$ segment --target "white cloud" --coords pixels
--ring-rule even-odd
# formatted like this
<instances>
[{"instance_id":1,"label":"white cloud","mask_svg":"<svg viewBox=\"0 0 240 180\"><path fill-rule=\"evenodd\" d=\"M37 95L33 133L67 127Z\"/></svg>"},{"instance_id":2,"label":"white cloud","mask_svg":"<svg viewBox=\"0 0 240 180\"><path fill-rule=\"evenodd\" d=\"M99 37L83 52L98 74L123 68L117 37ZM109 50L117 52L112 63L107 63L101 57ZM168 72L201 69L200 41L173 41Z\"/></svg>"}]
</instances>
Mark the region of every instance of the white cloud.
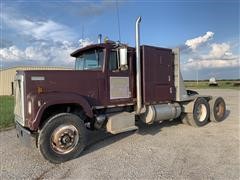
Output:
<instances>
[{"instance_id":1,"label":"white cloud","mask_svg":"<svg viewBox=\"0 0 240 180\"><path fill-rule=\"evenodd\" d=\"M225 68L236 67L240 67L240 64L239 59L235 58L237 59L229 60L218 59L212 60L206 60L196 59L188 63L183 65L184 66L184 70L202 69L215 68Z\"/></svg>"},{"instance_id":2,"label":"white cloud","mask_svg":"<svg viewBox=\"0 0 240 180\"><path fill-rule=\"evenodd\" d=\"M25 53L19 49L15 46L11 46L8 48L4 48L0 49L0 56L1 60L7 60L11 59L13 61L18 61L25 57Z\"/></svg>"},{"instance_id":3,"label":"white cloud","mask_svg":"<svg viewBox=\"0 0 240 180\"><path fill-rule=\"evenodd\" d=\"M36 20L30 20L13 16L11 16L7 14L3 14L2 13L1 18L6 25L10 28L14 29L17 33L25 35L32 37L37 40L45 40L58 41L62 41L66 40L67 41L71 41L76 40L77 36L75 32L68 27L64 25L51 20L42 21Z\"/></svg>"},{"instance_id":4,"label":"white cloud","mask_svg":"<svg viewBox=\"0 0 240 180\"><path fill-rule=\"evenodd\" d=\"M231 51L231 45L227 43L214 43L210 45L211 48L207 54L202 55L202 53L200 52L198 52L198 57L194 58L189 58L185 64L183 64L184 70L200 69L217 68L223 68L240 67L239 55L234 55Z\"/></svg>"},{"instance_id":5,"label":"white cloud","mask_svg":"<svg viewBox=\"0 0 240 180\"><path fill-rule=\"evenodd\" d=\"M34 62L35 65L54 65L58 64L65 65L72 65L74 61L75 58L71 57L70 54L77 49L93 43L89 39L85 39L83 40L79 40L79 43L73 43L66 41L61 42L63 43L47 43L39 42L35 43L31 46L29 46L23 49L19 48L15 46L11 46L7 48L4 48L0 49L0 57L3 62L12 62L19 63L28 61Z\"/></svg>"},{"instance_id":6,"label":"white cloud","mask_svg":"<svg viewBox=\"0 0 240 180\"><path fill-rule=\"evenodd\" d=\"M84 39L81 39L78 41L81 46L83 47L87 46L94 43L92 41L91 42L88 38Z\"/></svg>"},{"instance_id":7,"label":"white cloud","mask_svg":"<svg viewBox=\"0 0 240 180\"><path fill-rule=\"evenodd\" d=\"M211 46L212 50L210 51L209 56L211 56L215 58L219 58L225 55L229 56L230 54L230 52L228 52L230 49L230 45L226 43L220 43L222 44L213 43L215 44L211 44Z\"/></svg>"},{"instance_id":8,"label":"white cloud","mask_svg":"<svg viewBox=\"0 0 240 180\"><path fill-rule=\"evenodd\" d=\"M5 64L13 64L15 65L28 64L28 63L36 65L54 65L52 66L61 65L73 65L74 58L69 55L77 49L88 45L93 43L89 38L77 40L77 36L75 32L70 28L65 25L49 20L42 21L38 20L29 20L24 18L19 15L1 14L0 16L4 23L7 27L13 30L20 35L20 37L24 36L25 40L31 40L32 44L24 47L19 47L15 45L0 48L0 57L1 61Z\"/></svg>"},{"instance_id":9,"label":"white cloud","mask_svg":"<svg viewBox=\"0 0 240 180\"><path fill-rule=\"evenodd\" d=\"M202 36L196 37L198 38L191 39L186 41L185 44L186 45L193 50L196 50L197 47L206 42L212 38L214 34L213 32L206 32L206 34Z\"/></svg>"}]
</instances>

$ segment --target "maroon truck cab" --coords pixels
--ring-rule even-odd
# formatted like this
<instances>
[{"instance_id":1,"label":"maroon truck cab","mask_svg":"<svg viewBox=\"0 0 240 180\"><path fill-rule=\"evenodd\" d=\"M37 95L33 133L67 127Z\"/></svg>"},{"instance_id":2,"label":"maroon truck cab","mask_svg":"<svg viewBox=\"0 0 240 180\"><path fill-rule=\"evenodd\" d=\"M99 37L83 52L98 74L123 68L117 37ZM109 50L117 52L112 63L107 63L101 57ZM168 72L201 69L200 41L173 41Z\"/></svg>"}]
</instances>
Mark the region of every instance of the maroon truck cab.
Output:
<instances>
[{"instance_id":1,"label":"maroon truck cab","mask_svg":"<svg viewBox=\"0 0 240 180\"><path fill-rule=\"evenodd\" d=\"M38 70L17 72L18 81L24 81L19 83L17 90L23 91L24 96L22 97L24 109L24 118L20 124L28 128L33 131L37 131L47 117L51 114L48 109L52 112L64 107L73 106L82 108L85 114L89 119L94 118L94 110L116 106L133 106L136 102L135 61L135 52L134 48L128 48L127 57L127 68L121 70L118 65L117 52L115 47L111 43L92 45L76 51L71 55L77 58L83 54L87 54L90 56L95 55L95 51L103 53L98 58L100 64L93 66L92 69L80 69L76 62L76 70ZM175 92L173 72L173 54L171 49L166 49L147 46L142 46L141 51L143 55L142 61L143 65L143 104L149 105L164 102L171 102L175 100ZM95 61L94 58L90 60ZM23 87L20 87L21 83Z\"/></svg>"}]
</instances>

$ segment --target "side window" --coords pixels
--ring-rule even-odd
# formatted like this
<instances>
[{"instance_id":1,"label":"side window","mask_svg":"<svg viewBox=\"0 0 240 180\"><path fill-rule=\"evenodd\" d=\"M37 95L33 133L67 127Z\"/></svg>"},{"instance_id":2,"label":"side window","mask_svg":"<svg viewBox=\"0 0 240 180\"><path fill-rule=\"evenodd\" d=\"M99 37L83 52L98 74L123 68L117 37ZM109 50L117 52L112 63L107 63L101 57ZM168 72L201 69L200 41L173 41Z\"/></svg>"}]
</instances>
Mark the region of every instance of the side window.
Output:
<instances>
[{"instance_id":1,"label":"side window","mask_svg":"<svg viewBox=\"0 0 240 180\"><path fill-rule=\"evenodd\" d=\"M102 51L98 51L96 49L94 53L89 53L91 54L86 55L85 62L85 69L100 69L103 63L103 53Z\"/></svg>"},{"instance_id":2,"label":"side window","mask_svg":"<svg viewBox=\"0 0 240 180\"><path fill-rule=\"evenodd\" d=\"M128 70L128 66L120 66L120 57L119 52L115 50L116 51L112 50L110 53L109 62L109 70L114 72L119 71L124 71Z\"/></svg>"},{"instance_id":3,"label":"side window","mask_svg":"<svg viewBox=\"0 0 240 180\"><path fill-rule=\"evenodd\" d=\"M109 65L109 70L111 71L118 70L118 58L117 51L112 51L110 52Z\"/></svg>"}]
</instances>

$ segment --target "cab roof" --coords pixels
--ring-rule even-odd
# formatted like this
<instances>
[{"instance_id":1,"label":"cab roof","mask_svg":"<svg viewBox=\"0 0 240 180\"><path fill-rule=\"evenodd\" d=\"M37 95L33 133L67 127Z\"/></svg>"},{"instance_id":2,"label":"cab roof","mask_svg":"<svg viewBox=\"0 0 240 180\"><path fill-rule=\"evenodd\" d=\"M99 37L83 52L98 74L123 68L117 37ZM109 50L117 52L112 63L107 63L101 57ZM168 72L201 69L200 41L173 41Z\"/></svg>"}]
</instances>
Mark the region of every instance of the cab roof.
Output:
<instances>
[{"instance_id":1,"label":"cab roof","mask_svg":"<svg viewBox=\"0 0 240 180\"><path fill-rule=\"evenodd\" d=\"M79 49L70 54L72 57L76 57L80 55L82 53L89 50L94 49L99 49L109 47L113 47L113 45L108 43L101 43L99 44L92 44Z\"/></svg>"},{"instance_id":2,"label":"cab roof","mask_svg":"<svg viewBox=\"0 0 240 180\"><path fill-rule=\"evenodd\" d=\"M84 52L88 51L89 50L99 49L104 48L116 48L116 44L112 43L100 43L98 44L92 44L85 47L79 49L70 54L72 57L77 57ZM136 48L129 47L128 45L128 49L133 50Z\"/></svg>"}]
</instances>

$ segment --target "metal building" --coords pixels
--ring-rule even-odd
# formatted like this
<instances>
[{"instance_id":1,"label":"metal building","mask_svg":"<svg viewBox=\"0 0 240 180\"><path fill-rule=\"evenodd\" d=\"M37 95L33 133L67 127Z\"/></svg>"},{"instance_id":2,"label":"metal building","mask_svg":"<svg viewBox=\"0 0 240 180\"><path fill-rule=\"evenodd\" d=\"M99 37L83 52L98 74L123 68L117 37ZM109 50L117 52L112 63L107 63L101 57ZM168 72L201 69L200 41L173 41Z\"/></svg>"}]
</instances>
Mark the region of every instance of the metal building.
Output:
<instances>
[{"instance_id":1,"label":"metal building","mask_svg":"<svg viewBox=\"0 0 240 180\"><path fill-rule=\"evenodd\" d=\"M59 67L41 66L16 66L18 67L14 67L0 70L0 96L3 95L13 95L14 91L14 80L16 73L17 70L70 70L70 68Z\"/></svg>"}]
</instances>

